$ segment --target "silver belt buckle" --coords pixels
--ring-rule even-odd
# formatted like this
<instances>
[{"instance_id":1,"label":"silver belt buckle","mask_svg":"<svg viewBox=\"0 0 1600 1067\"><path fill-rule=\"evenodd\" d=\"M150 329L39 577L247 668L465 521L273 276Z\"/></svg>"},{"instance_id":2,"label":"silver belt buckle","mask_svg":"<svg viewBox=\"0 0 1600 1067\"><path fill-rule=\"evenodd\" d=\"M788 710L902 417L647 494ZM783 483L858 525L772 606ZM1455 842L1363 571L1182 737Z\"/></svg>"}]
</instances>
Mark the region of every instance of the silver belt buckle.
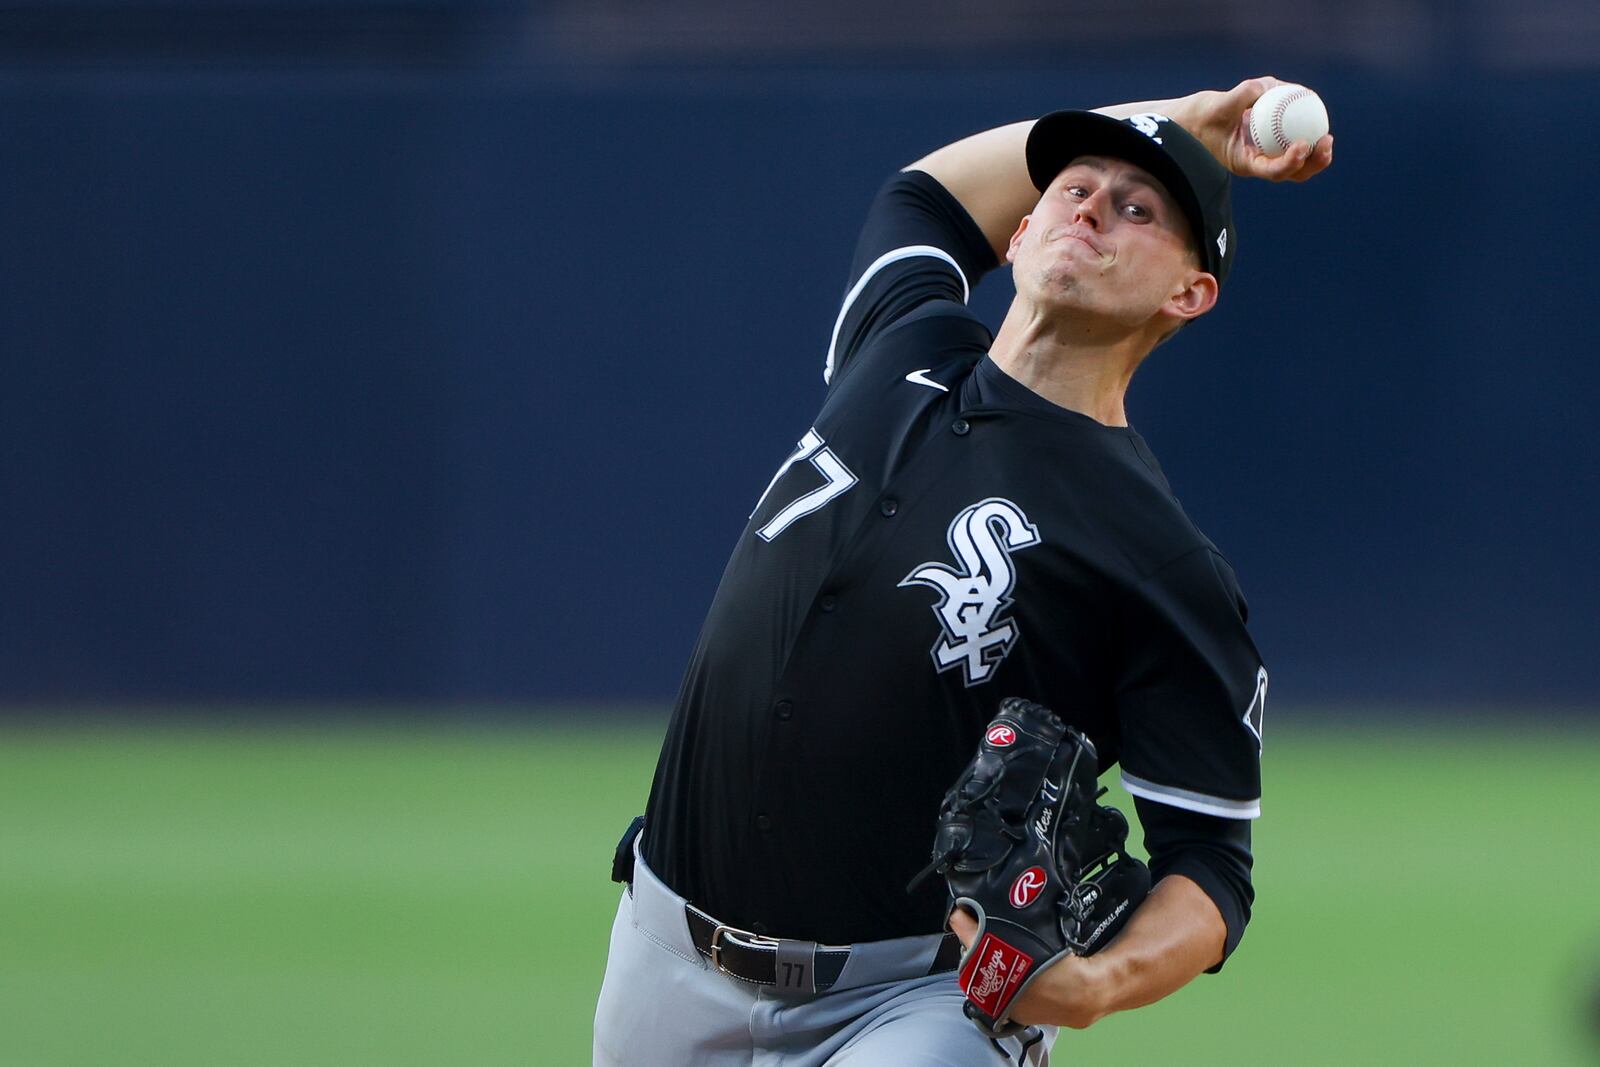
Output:
<instances>
[{"instance_id":1,"label":"silver belt buckle","mask_svg":"<svg viewBox=\"0 0 1600 1067\"><path fill-rule=\"evenodd\" d=\"M715 969L721 973L737 979L746 980L726 968L721 961L722 937L731 935L750 943L752 947L770 947L775 949L778 945L778 940L760 935L724 924L719 924L714 928L710 941L710 958Z\"/></svg>"}]
</instances>

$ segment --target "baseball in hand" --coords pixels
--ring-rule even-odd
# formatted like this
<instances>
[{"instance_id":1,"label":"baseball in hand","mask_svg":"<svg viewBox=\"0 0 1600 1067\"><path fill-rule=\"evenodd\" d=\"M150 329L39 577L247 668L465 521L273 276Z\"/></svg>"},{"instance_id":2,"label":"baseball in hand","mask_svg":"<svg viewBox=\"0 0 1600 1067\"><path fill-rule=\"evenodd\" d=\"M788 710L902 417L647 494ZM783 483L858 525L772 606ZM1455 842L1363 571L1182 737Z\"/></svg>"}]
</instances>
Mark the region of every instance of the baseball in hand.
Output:
<instances>
[{"instance_id":1,"label":"baseball in hand","mask_svg":"<svg viewBox=\"0 0 1600 1067\"><path fill-rule=\"evenodd\" d=\"M1257 147L1268 156L1282 155L1293 142L1302 140L1314 146L1329 130L1329 119L1323 100L1312 90L1301 85L1287 84L1268 89L1252 106L1250 118L1250 133Z\"/></svg>"}]
</instances>

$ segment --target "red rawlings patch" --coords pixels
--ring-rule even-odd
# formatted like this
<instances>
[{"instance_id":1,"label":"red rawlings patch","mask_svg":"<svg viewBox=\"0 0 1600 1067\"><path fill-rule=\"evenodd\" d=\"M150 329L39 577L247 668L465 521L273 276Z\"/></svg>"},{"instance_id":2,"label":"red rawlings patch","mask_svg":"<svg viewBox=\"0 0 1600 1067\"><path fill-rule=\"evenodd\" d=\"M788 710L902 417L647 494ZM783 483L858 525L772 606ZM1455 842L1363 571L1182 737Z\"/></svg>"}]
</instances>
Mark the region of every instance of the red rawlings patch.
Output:
<instances>
[{"instance_id":1,"label":"red rawlings patch","mask_svg":"<svg viewBox=\"0 0 1600 1067\"><path fill-rule=\"evenodd\" d=\"M1009 900L1013 907L1019 909L1025 908L1033 902L1048 883L1048 876L1042 867L1034 866L1021 873L1013 883L1009 892Z\"/></svg>"},{"instance_id":2,"label":"red rawlings patch","mask_svg":"<svg viewBox=\"0 0 1600 1067\"><path fill-rule=\"evenodd\" d=\"M958 978L961 989L976 1006L993 1020L1000 1018L1034 964L1032 957L990 933L986 933L975 950L969 953Z\"/></svg>"},{"instance_id":3,"label":"red rawlings patch","mask_svg":"<svg viewBox=\"0 0 1600 1067\"><path fill-rule=\"evenodd\" d=\"M1008 747L1016 741L1017 737L1016 731L1011 727L1003 724L999 724L990 727L986 734L986 741L992 746L999 748Z\"/></svg>"}]
</instances>

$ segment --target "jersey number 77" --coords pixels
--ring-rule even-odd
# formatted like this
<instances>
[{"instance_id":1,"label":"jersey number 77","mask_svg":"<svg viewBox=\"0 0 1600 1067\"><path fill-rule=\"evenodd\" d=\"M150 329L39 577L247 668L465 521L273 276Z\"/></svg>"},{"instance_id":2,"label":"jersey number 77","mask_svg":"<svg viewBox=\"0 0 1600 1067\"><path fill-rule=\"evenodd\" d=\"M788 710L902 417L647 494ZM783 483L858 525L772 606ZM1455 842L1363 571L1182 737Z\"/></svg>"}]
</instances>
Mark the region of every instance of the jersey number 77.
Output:
<instances>
[{"instance_id":1,"label":"jersey number 77","mask_svg":"<svg viewBox=\"0 0 1600 1067\"><path fill-rule=\"evenodd\" d=\"M756 532L764 541L771 542L789 526L799 519L820 509L855 485L858 479L843 463L813 426L799 441L796 449L780 466L752 512L752 517L761 507L776 484L795 463L805 459L825 478L824 484L802 495L780 510Z\"/></svg>"}]
</instances>

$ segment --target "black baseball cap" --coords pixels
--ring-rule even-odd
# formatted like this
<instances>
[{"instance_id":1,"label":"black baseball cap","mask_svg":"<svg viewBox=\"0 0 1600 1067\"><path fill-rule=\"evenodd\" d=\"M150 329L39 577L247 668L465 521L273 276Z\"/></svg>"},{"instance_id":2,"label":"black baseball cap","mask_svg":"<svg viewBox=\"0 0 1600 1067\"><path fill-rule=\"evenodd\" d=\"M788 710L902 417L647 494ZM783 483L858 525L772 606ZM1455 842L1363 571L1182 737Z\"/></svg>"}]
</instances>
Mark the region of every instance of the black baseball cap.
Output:
<instances>
[{"instance_id":1,"label":"black baseball cap","mask_svg":"<svg viewBox=\"0 0 1600 1067\"><path fill-rule=\"evenodd\" d=\"M1166 116L1149 112L1121 120L1089 111L1067 110L1050 113L1038 120L1027 139L1026 158L1031 180L1042 193L1075 158L1090 155L1122 159L1141 167L1162 183L1183 211L1190 224L1203 267L1222 284L1235 258L1237 241L1231 211L1231 175L1196 138Z\"/></svg>"}]
</instances>

